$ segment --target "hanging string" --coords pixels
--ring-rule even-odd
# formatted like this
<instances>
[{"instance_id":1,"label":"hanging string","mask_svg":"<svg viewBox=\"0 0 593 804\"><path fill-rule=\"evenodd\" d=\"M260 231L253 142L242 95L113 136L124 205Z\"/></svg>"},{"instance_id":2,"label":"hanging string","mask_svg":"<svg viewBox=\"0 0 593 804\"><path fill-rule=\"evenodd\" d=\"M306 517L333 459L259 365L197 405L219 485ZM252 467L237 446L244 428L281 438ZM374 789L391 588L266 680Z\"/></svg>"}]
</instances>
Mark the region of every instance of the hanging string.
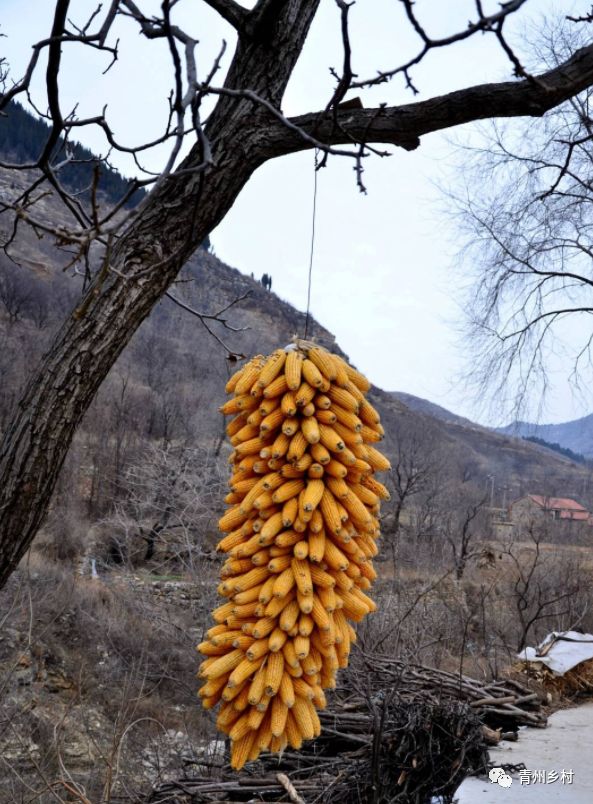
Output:
<instances>
[{"instance_id":1,"label":"hanging string","mask_svg":"<svg viewBox=\"0 0 593 804\"><path fill-rule=\"evenodd\" d=\"M318 162L318 149L315 149L314 156L314 180L313 201L312 214L311 235L310 252L308 276L307 301L304 334L304 339L307 339L309 321L310 317L310 308L312 277L312 272L314 255L315 237L316 214L317 202Z\"/></svg>"}]
</instances>

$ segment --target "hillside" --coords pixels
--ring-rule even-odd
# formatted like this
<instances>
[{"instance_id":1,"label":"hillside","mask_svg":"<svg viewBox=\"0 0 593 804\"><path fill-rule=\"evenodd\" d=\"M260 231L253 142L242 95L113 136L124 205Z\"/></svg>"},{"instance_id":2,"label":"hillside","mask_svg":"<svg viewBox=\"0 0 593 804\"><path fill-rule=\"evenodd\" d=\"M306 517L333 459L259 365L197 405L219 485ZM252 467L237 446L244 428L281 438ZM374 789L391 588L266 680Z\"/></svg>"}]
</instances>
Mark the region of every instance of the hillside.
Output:
<instances>
[{"instance_id":1,"label":"hillside","mask_svg":"<svg viewBox=\"0 0 593 804\"><path fill-rule=\"evenodd\" d=\"M507 434L524 437L535 437L540 438L550 443L557 443L564 447L581 454L588 458L593 458L593 413L584 417L567 422L555 424L537 424L521 421L515 421L505 427L497 428L497 432Z\"/></svg>"},{"instance_id":2,"label":"hillside","mask_svg":"<svg viewBox=\"0 0 593 804\"><path fill-rule=\"evenodd\" d=\"M418 412L446 422L451 422L470 427L479 427L471 421L454 413L443 407L430 401L405 392L395 391L392 395L411 409Z\"/></svg>"}]
</instances>

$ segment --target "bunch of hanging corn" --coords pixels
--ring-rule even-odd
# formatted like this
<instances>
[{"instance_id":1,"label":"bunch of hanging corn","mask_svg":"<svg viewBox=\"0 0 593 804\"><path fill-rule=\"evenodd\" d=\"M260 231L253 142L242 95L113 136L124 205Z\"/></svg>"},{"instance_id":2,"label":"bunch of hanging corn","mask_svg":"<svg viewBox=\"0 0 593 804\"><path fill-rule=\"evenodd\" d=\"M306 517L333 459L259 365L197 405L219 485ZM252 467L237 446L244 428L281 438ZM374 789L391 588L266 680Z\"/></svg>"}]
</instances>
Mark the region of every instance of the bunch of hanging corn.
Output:
<instances>
[{"instance_id":1,"label":"bunch of hanging corn","mask_svg":"<svg viewBox=\"0 0 593 804\"><path fill-rule=\"evenodd\" d=\"M376 606L366 593L376 575L371 559L377 552L379 503L390 495L373 474L390 468L388 460L373 446L384 435L377 412L364 396L370 387L368 380L339 357L309 342L300 341L267 357L257 356L232 376L225 389L234 395L220 410L234 417L226 429L234 448L227 511L218 524L224 535L217 548L227 554L218 591L227 601L212 612L216 624L197 648L205 657L198 674L206 680L199 693L207 710L222 701L216 725L232 739L232 767L239 769L263 750L281 751L289 744L295 749L321 732L317 709L325 707L324 689L335 688L336 669L347 666L351 643L357 638L349 620L358 622Z\"/></svg>"}]
</instances>

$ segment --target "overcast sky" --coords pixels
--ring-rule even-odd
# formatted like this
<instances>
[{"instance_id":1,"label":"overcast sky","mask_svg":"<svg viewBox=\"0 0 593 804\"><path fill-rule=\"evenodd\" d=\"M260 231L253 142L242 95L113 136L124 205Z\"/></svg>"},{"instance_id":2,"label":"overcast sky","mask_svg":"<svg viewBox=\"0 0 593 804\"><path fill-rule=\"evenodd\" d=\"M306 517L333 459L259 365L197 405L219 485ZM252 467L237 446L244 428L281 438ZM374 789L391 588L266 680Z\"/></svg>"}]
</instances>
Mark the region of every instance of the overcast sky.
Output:
<instances>
[{"instance_id":1,"label":"overcast sky","mask_svg":"<svg viewBox=\"0 0 593 804\"><path fill-rule=\"evenodd\" d=\"M424 137L420 148L411 153L392 149L391 157L366 161L364 180L369 193L358 193L351 160L334 158L319 174L311 309L314 316L331 331L352 360L377 386L419 395L465 416L486 421L487 413L482 400L473 400L457 379L466 366L465 347L458 334L461 298L453 279L459 235L443 211L447 204L436 183L447 185L453 180L451 132ZM211 237L217 256L245 273L272 274L274 291L302 310L306 304L314 177L312 152L272 161L260 168ZM77 46L65 49L61 94L63 110L77 104L80 117L97 114L105 102L116 137L127 144L139 143L161 133L171 81L170 59L164 43L143 41L132 24L122 20L117 27L122 40L120 59L106 76L101 75L106 56ZM351 12L354 70L362 77L401 62L418 47L396 0L358 0ZM412 73L422 99L472 84L510 78L510 64L490 36L481 36L434 54ZM323 108L335 86L328 69L341 63L338 13L333 0L323 0L282 109L289 115ZM53 4L47 0L1 0L2 48L17 79L24 69L32 43L49 35ZM233 51L233 31L201 2L183 0L175 7L176 21L200 41L198 56L201 75L206 73L224 37ZM473 14L474 0L420 0L415 4L435 36L461 29ZM542 421L563 421L588 413L592 402L574 399L562 371L554 374L554 385ZM397 79L362 95L365 105L410 102L413 97ZM517 33L553 8L553 0L532 0L507 26ZM96 4L87 0L72 0L70 17L80 24ZM85 131L83 143L97 151L106 151L100 134ZM36 102L45 107L41 70L32 91ZM163 153L153 153L144 162L149 169L158 170ZM137 1L145 12L158 11L158 3ZM586 12L588 3L562 2L563 11L575 5ZM124 159L112 160L127 175L132 171ZM499 5L490 1L485 7L493 11ZM468 136L467 127L453 136Z\"/></svg>"}]
</instances>

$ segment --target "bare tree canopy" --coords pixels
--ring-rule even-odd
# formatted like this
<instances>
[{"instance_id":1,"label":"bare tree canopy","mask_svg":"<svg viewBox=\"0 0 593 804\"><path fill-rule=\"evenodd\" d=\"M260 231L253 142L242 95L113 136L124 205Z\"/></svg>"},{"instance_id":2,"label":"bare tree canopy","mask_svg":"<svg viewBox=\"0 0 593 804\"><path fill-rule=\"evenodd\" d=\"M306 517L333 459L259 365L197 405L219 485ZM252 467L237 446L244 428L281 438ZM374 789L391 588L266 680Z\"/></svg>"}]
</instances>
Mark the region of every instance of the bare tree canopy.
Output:
<instances>
[{"instance_id":1,"label":"bare tree canopy","mask_svg":"<svg viewBox=\"0 0 593 804\"><path fill-rule=\"evenodd\" d=\"M539 399L540 413L551 376L560 361L577 389L591 380L593 332L593 288L591 223L593 136L590 88L552 110L540 121L523 121L513 128L497 122L484 130L478 143L463 149L464 188L456 188L460 226L466 237L466 252L473 274L466 311L473 376L482 387L497 391L497 404L503 396L518 415L527 407L529 400ZM541 30L532 47L540 62L545 61L553 70L588 34L565 20Z\"/></svg>"},{"instance_id":2,"label":"bare tree canopy","mask_svg":"<svg viewBox=\"0 0 593 804\"><path fill-rule=\"evenodd\" d=\"M370 155L385 153L374 144L392 144L409 150L418 147L421 136L472 121L494 117L540 116L593 85L593 44L572 50L560 64L531 76L507 39L505 24L528 0L511 0L501 6L479 0L468 2L469 25L442 38L432 35L430 13L423 19L411 0L400 0L405 22L419 39L416 54L405 62L370 76L355 76L349 29L349 3L336 0L336 19L343 45L343 63L334 73L336 87L324 108L290 119L281 112L284 94L320 5L319 0L258 0L251 10L232 0L202 0L236 31L237 46L224 80L217 82L224 46L212 64L199 74L195 54L197 40L175 23L177 0L162 0L160 16L147 16L133 0L114 0L98 8L85 23L71 23L71 0L56 0L52 29L45 39L34 44L31 60L23 76L13 78L2 63L0 111L10 115L13 101L26 98L36 70L45 70L47 110L41 110L50 123L48 137L38 158L26 164L3 164L4 168L33 171L27 189L15 199L2 200L0 210L11 216L11 233L4 245L8 256L15 228L27 223L39 233L52 235L68 250L71 267L85 276L85 291L31 378L0 446L0 585L4 583L28 547L45 514L61 466L76 429L105 376L144 318L168 289L185 261L223 218L254 171L269 159L313 147L323 153L321 164L334 155L352 160L361 190L363 161ZM116 40L115 29L122 18L134 24L143 38L164 40L170 52L173 84L167 128L158 140L134 146L119 143L103 111L86 120L63 108L60 97L62 54L67 47L84 45L104 53L107 69L126 42ZM399 77L415 93L413 70L436 50L479 35L493 36L508 57L515 80L460 89L442 96L400 106L363 108L363 100L345 99L352 90L363 99L365 90ZM61 180L62 171L77 160L73 140L84 127L100 127L109 148L133 154L138 163L139 177L107 211L97 200L101 189L101 170L94 170L85 193L70 192ZM166 162L157 176L140 171L142 152L159 143L170 146ZM61 199L65 224L44 220L38 201L49 191ZM132 210L126 204L142 186L151 190ZM216 101L206 120L202 119L205 98ZM186 158L179 159L185 138L193 144Z\"/></svg>"}]
</instances>

